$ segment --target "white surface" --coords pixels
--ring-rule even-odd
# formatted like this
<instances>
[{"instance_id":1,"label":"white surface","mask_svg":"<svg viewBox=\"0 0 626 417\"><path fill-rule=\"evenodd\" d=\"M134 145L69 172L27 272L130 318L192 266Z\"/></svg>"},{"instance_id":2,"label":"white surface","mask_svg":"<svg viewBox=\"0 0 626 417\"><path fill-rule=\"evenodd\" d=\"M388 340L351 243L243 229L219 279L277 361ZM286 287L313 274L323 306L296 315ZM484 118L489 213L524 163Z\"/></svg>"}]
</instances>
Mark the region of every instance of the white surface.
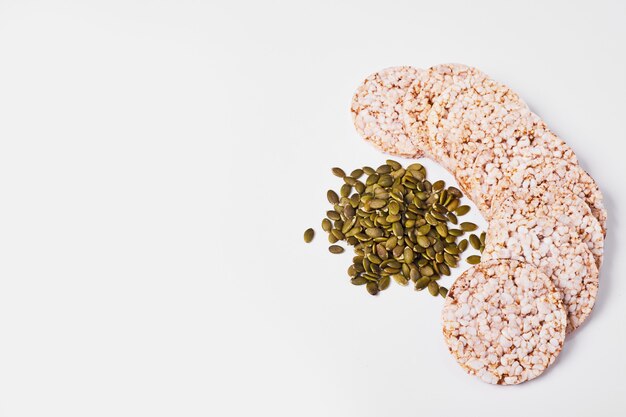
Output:
<instances>
[{"instance_id":1,"label":"white surface","mask_svg":"<svg viewBox=\"0 0 626 417\"><path fill-rule=\"evenodd\" d=\"M625 234L625 183L626 3L618 1L576 2L379 2L347 2L53 1L0 1L0 416L471 416L534 415L623 416L626 405L625 253L620 241ZM604 192L610 219L599 301L589 322L569 340L555 367L536 381L516 387L492 387L464 374L446 351L440 334L439 313L443 301L396 286L374 299L348 283L345 275L350 257L328 255L321 232L311 246L302 242L302 230L312 225L319 229L327 187L337 185L328 168L380 163L385 158L360 140L352 126L348 109L353 90L368 73L390 65L409 64L424 67L449 60L475 65L518 91L572 147ZM433 179L440 175L433 164L428 164Z\"/></svg>"}]
</instances>

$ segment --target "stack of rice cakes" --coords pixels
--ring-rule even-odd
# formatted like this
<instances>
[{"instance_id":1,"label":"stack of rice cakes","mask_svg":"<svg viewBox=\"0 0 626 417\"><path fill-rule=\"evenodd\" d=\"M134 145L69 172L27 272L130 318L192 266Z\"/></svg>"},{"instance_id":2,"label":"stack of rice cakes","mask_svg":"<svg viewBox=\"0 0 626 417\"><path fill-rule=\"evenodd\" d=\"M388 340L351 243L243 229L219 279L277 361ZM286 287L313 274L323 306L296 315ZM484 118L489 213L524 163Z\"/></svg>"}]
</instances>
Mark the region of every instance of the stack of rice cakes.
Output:
<instances>
[{"instance_id":1,"label":"stack of rice cakes","mask_svg":"<svg viewBox=\"0 0 626 417\"><path fill-rule=\"evenodd\" d=\"M574 151L537 116L515 92L477 69L459 64L441 64L425 70L407 66L389 68L369 76L356 91L351 108L356 128L363 138L384 152L403 157L430 157L452 172L461 186L489 222L481 263L465 271L453 284L446 298L442 316L444 338L452 355L467 372L493 384L517 384L537 377L553 362L560 351L566 335L578 328L591 313L597 296L607 218L600 191L594 180L579 165Z\"/></svg>"}]
</instances>

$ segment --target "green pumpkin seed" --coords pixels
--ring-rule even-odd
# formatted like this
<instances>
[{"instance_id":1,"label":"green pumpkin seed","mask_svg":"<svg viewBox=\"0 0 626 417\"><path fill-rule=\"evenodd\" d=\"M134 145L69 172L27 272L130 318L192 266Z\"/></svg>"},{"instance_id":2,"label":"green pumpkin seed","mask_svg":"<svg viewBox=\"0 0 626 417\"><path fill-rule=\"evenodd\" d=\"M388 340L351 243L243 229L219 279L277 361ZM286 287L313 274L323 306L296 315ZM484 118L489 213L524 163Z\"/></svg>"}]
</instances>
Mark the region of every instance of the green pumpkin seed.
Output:
<instances>
[{"instance_id":1,"label":"green pumpkin seed","mask_svg":"<svg viewBox=\"0 0 626 417\"><path fill-rule=\"evenodd\" d=\"M343 240L345 239L345 235L338 229L333 229L332 228L331 233L337 240Z\"/></svg>"},{"instance_id":2,"label":"green pumpkin seed","mask_svg":"<svg viewBox=\"0 0 626 417\"><path fill-rule=\"evenodd\" d=\"M479 238L482 245L485 245L486 236L486 232L482 232L480 235L480 238Z\"/></svg>"},{"instance_id":3,"label":"green pumpkin seed","mask_svg":"<svg viewBox=\"0 0 626 417\"><path fill-rule=\"evenodd\" d=\"M351 186L347 184L343 184L340 189L340 195L343 197L349 197L350 193L351 193L352 187Z\"/></svg>"},{"instance_id":4,"label":"green pumpkin seed","mask_svg":"<svg viewBox=\"0 0 626 417\"><path fill-rule=\"evenodd\" d=\"M393 223L392 230L395 236L399 238L403 236L404 232L404 230L401 224L399 223Z\"/></svg>"},{"instance_id":5,"label":"green pumpkin seed","mask_svg":"<svg viewBox=\"0 0 626 417\"><path fill-rule=\"evenodd\" d=\"M333 174L334 175L340 178L344 178L346 175L344 171L341 168L335 167L331 170Z\"/></svg>"},{"instance_id":6,"label":"green pumpkin seed","mask_svg":"<svg viewBox=\"0 0 626 417\"><path fill-rule=\"evenodd\" d=\"M446 252L445 254L444 252L444 262L450 267L456 267L457 263L457 262L456 258L452 255Z\"/></svg>"},{"instance_id":7,"label":"green pumpkin seed","mask_svg":"<svg viewBox=\"0 0 626 417\"><path fill-rule=\"evenodd\" d=\"M306 243L310 243L313 239L315 234L314 229L310 228L304 232L304 240Z\"/></svg>"},{"instance_id":8,"label":"green pumpkin seed","mask_svg":"<svg viewBox=\"0 0 626 417\"><path fill-rule=\"evenodd\" d=\"M459 207L460 201L459 199L453 198L447 205L446 203L446 208L449 212L453 212L454 211Z\"/></svg>"},{"instance_id":9,"label":"green pumpkin seed","mask_svg":"<svg viewBox=\"0 0 626 417\"><path fill-rule=\"evenodd\" d=\"M456 237L461 236L465 233L462 230L458 229L449 229L448 232L448 234Z\"/></svg>"},{"instance_id":10,"label":"green pumpkin seed","mask_svg":"<svg viewBox=\"0 0 626 417\"><path fill-rule=\"evenodd\" d=\"M336 221L341 219L341 217L338 212L337 212L333 210L329 210L326 214L329 219L334 220Z\"/></svg>"},{"instance_id":11,"label":"green pumpkin seed","mask_svg":"<svg viewBox=\"0 0 626 417\"><path fill-rule=\"evenodd\" d=\"M444 247L444 251L449 254L456 255L458 255L460 252L459 248L457 246L450 244L451 245L447 245Z\"/></svg>"},{"instance_id":12,"label":"green pumpkin seed","mask_svg":"<svg viewBox=\"0 0 626 417\"><path fill-rule=\"evenodd\" d=\"M414 253L410 248L406 247L405 246L404 253L404 262L407 263L412 263L414 260Z\"/></svg>"},{"instance_id":13,"label":"green pumpkin seed","mask_svg":"<svg viewBox=\"0 0 626 417\"><path fill-rule=\"evenodd\" d=\"M343 253L344 252L344 248L340 246L336 245L330 245L328 249L330 253L337 254Z\"/></svg>"},{"instance_id":14,"label":"green pumpkin seed","mask_svg":"<svg viewBox=\"0 0 626 417\"><path fill-rule=\"evenodd\" d=\"M431 281L428 285L428 289L429 293L433 296L435 296L439 295L439 286L437 282L433 281Z\"/></svg>"},{"instance_id":15,"label":"green pumpkin seed","mask_svg":"<svg viewBox=\"0 0 626 417\"><path fill-rule=\"evenodd\" d=\"M409 281L403 275L397 274L395 274L391 276L394 280L394 281L400 285L405 286L407 286Z\"/></svg>"},{"instance_id":16,"label":"green pumpkin seed","mask_svg":"<svg viewBox=\"0 0 626 417\"><path fill-rule=\"evenodd\" d=\"M458 189L452 186L447 189L448 193L457 198L461 198L463 196L462 192Z\"/></svg>"},{"instance_id":17,"label":"green pumpkin seed","mask_svg":"<svg viewBox=\"0 0 626 417\"><path fill-rule=\"evenodd\" d=\"M474 223L468 222L464 222L459 225L462 230L467 232L476 230L478 227Z\"/></svg>"},{"instance_id":18,"label":"green pumpkin seed","mask_svg":"<svg viewBox=\"0 0 626 417\"><path fill-rule=\"evenodd\" d=\"M460 252L464 252L467 249L468 245L468 241L467 239L463 239L463 240L459 242L458 247L458 248Z\"/></svg>"},{"instance_id":19,"label":"green pumpkin seed","mask_svg":"<svg viewBox=\"0 0 626 417\"><path fill-rule=\"evenodd\" d=\"M448 289L444 287L440 287L439 290L439 295L443 298L445 299L446 298L448 293Z\"/></svg>"},{"instance_id":20,"label":"green pumpkin seed","mask_svg":"<svg viewBox=\"0 0 626 417\"><path fill-rule=\"evenodd\" d=\"M332 224L330 220L325 218L325 219L322 220L321 226L324 231L329 232L332 228Z\"/></svg>"},{"instance_id":21,"label":"green pumpkin seed","mask_svg":"<svg viewBox=\"0 0 626 417\"><path fill-rule=\"evenodd\" d=\"M480 248L481 244L480 238L476 235L475 234L471 234L469 237L469 241L472 247L477 250Z\"/></svg>"},{"instance_id":22,"label":"green pumpkin seed","mask_svg":"<svg viewBox=\"0 0 626 417\"><path fill-rule=\"evenodd\" d=\"M383 276L378 282L378 288L381 292L382 291L388 288L390 284L390 277L388 276Z\"/></svg>"},{"instance_id":23,"label":"green pumpkin seed","mask_svg":"<svg viewBox=\"0 0 626 417\"><path fill-rule=\"evenodd\" d=\"M458 216L462 216L466 214L470 211L470 206L466 205L461 205L463 206L458 206L455 211L455 212Z\"/></svg>"},{"instance_id":24,"label":"green pumpkin seed","mask_svg":"<svg viewBox=\"0 0 626 417\"><path fill-rule=\"evenodd\" d=\"M425 236L418 236L417 239L417 244L423 248L428 248L430 245L431 243L429 238Z\"/></svg>"},{"instance_id":25,"label":"green pumpkin seed","mask_svg":"<svg viewBox=\"0 0 626 417\"><path fill-rule=\"evenodd\" d=\"M386 164L382 164L384 165L380 165L376 170L377 173L380 174L387 174L391 172L392 171L392 167Z\"/></svg>"},{"instance_id":26,"label":"green pumpkin seed","mask_svg":"<svg viewBox=\"0 0 626 417\"><path fill-rule=\"evenodd\" d=\"M439 236L444 238L447 237L448 233L448 229L445 223L441 223L436 226L436 230L439 235Z\"/></svg>"},{"instance_id":27,"label":"green pumpkin seed","mask_svg":"<svg viewBox=\"0 0 626 417\"><path fill-rule=\"evenodd\" d=\"M330 203L334 205L339 203L339 197L336 192L332 190L328 190L327 193L327 198Z\"/></svg>"},{"instance_id":28,"label":"green pumpkin seed","mask_svg":"<svg viewBox=\"0 0 626 417\"><path fill-rule=\"evenodd\" d=\"M361 276L359 276L351 279L351 283L354 285L358 286L367 284L369 281L365 278Z\"/></svg>"},{"instance_id":29,"label":"green pumpkin seed","mask_svg":"<svg viewBox=\"0 0 626 417\"><path fill-rule=\"evenodd\" d=\"M350 177L355 178L353 179L358 179L363 175L364 171L361 169L356 169L351 172Z\"/></svg>"},{"instance_id":30,"label":"green pumpkin seed","mask_svg":"<svg viewBox=\"0 0 626 417\"><path fill-rule=\"evenodd\" d=\"M378 284L375 282L374 282L371 281L366 284L366 288L369 294L373 295L377 295L379 291Z\"/></svg>"},{"instance_id":31,"label":"green pumpkin seed","mask_svg":"<svg viewBox=\"0 0 626 417\"><path fill-rule=\"evenodd\" d=\"M421 290L428 286L430 282L431 281L429 277L421 277L423 278L419 278L415 283L415 289L417 290Z\"/></svg>"},{"instance_id":32,"label":"green pumpkin seed","mask_svg":"<svg viewBox=\"0 0 626 417\"><path fill-rule=\"evenodd\" d=\"M466 258L467 263L474 265L480 263L481 259L481 257L477 255L473 255Z\"/></svg>"}]
</instances>

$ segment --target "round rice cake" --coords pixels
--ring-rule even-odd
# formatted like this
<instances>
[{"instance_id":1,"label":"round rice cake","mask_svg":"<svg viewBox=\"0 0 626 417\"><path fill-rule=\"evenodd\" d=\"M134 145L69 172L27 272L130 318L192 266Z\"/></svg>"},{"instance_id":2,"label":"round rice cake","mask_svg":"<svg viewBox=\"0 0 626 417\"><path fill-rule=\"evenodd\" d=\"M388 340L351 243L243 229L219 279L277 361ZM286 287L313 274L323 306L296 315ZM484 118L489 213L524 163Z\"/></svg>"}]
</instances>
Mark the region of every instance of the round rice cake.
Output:
<instances>
[{"instance_id":1,"label":"round rice cake","mask_svg":"<svg viewBox=\"0 0 626 417\"><path fill-rule=\"evenodd\" d=\"M452 85L461 81L470 76L477 77L487 77L481 72L475 68L460 64L442 64L431 67L425 71L419 72L415 80L410 87L405 96L403 102L403 119L405 130L415 147L422 150L428 157L431 153L429 149L428 131L426 125L427 118L435 98Z\"/></svg>"},{"instance_id":2,"label":"round rice cake","mask_svg":"<svg viewBox=\"0 0 626 417\"><path fill-rule=\"evenodd\" d=\"M496 187L503 176L502 172L506 170L512 159L521 157L532 158L555 158L577 164L577 158L572 149L558 136L551 132L543 120L534 113L530 113L529 117L522 117L518 122L513 133L506 137L495 138L493 147L485 149L478 155L470 168L465 171L457 171L457 179L461 185L480 210L483 215L488 216Z\"/></svg>"},{"instance_id":3,"label":"round rice cake","mask_svg":"<svg viewBox=\"0 0 626 417\"><path fill-rule=\"evenodd\" d=\"M596 299L599 280L599 271L592 253L584 239L600 231L593 232L593 222L586 221L592 217L583 201L574 195L563 193L546 192L541 195L516 195L502 202L494 212L486 235L485 246L482 256L482 260L501 259L513 259L527 262L539 268L550 277L563 296L563 302L568 313L568 333L577 328L590 314Z\"/></svg>"},{"instance_id":4,"label":"round rice cake","mask_svg":"<svg viewBox=\"0 0 626 417\"><path fill-rule=\"evenodd\" d=\"M386 153L406 157L421 157L423 153L421 148L413 144L402 123L403 101L407 91L418 75L427 71L407 66L400 66L388 68L370 75L358 88L353 97L351 108L354 125L361 136L380 150Z\"/></svg>"},{"instance_id":5,"label":"round rice cake","mask_svg":"<svg viewBox=\"0 0 626 417\"><path fill-rule=\"evenodd\" d=\"M461 366L469 373L488 383L506 385L517 384L534 379L552 364L562 349L565 337L566 313L557 290L548 277L537 268L527 263L508 259L483 262L466 271L454 282L447 295L442 313L444 338L449 350Z\"/></svg>"},{"instance_id":6,"label":"round rice cake","mask_svg":"<svg viewBox=\"0 0 626 417\"><path fill-rule=\"evenodd\" d=\"M590 208L593 215L599 222L600 227L604 237L606 233L607 212L604 207L602 193L592 177L578 165L562 159L549 156L535 155L521 155L510 159L509 165L503 165L499 168L487 167L494 174L488 177L487 183L492 184L491 188L492 198L491 207L496 202L508 198L511 194L529 192L538 188L543 185L552 188L565 189L570 191L584 200ZM487 213L486 218L490 217L492 213Z\"/></svg>"},{"instance_id":7,"label":"round rice cake","mask_svg":"<svg viewBox=\"0 0 626 417\"><path fill-rule=\"evenodd\" d=\"M479 153L494 146L494 140L500 137L506 137L512 134L519 119L528 116L530 112L525 102L514 92L504 85L484 76L469 75L464 79L450 86L434 100L426 122L429 138L429 150L434 158L454 174L470 167Z\"/></svg>"}]
</instances>

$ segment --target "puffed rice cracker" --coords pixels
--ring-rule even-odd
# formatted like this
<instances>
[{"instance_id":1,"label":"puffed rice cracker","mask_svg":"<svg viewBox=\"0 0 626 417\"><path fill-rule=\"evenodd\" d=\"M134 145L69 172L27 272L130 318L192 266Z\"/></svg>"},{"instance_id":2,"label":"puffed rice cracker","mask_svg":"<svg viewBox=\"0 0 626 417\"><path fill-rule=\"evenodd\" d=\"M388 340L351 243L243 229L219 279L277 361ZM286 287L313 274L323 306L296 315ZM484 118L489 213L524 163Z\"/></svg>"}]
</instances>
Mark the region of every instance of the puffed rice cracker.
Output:
<instances>
[{"instance_id":1,"label":"puffed rice cracker","mask_svg":"<svg viewBox=\"0 0 626 417\"><path fill-rule=\"evenodd\" d=\"M422 148L413 144L402 123L403 101L407 91L418 75L427 71L407 66L400 66L388 68L370 75L358 88L353 98L351 108L354 124L357 130L362 137L383 152L399 156L417 158L423 155Z\"/></svg>"},{"instance_id":2,"label":"puffed rice cracker","mask_svg":"<svg viewBox=\"0 0 626 417\"><path fill-rule=\"evenodd\" d=\"M606 230L607 213L604 207L602 193L592 177L577 164L573 164L565 160L548 156L536 155L531 156L521 155L510 159L508 165L504 165L498 168L487 166L491 174L487 176L485 183L492 187L492 203L505 199L512 193L518 193L529 192L543 185L547 187L565 189L582 198L589 206L593 215L599 222L603 235L606 236ZM492 215L488 213L486 217L488 218Z\"/></svg>"},{"instance_id":3,"label":"puffed rice cracker","mask_svg":"<svg viewBox=\"0 0 626 417\"><path fill-rule=\"evenodd\" d=\"M546 275L550 277L563 296L563 301L568 313L568 333L577 328L589 315L594 305L598 288L599 272L592 254L586 242L581 239L589 233L586 226L591 227L585 220L585 216L591 218L588 208L580 198L565 192L546 192L540 195L525 194L512 196L499 204L489 223L482 259L513 259L528 262L540 268Z\"/></svg>"},{"instance_id":4,"label":"puffed rice cracker","mask_svg":"<svg viewBox=\"0 0 626 417\"><path fill-rule=\"evenodd\" d=\"M558 292L547 276L537 268L529 264L512 260L494 260L481 263L466 271L457 279L448 292L442 314L444 338L450 351L457 361L469 374L478 376L484 382L507 385L522 383L537 377L554 362L561 350L565 339L566 314Z\"/></svg>"},{"instance_id":5,"label":"puffed rice cracker","mask_svg":"<svg viewBox=\"0 0 626 417\"><path fill-rule=\"evenodd\" d=\"M555 158L577 164L577 159L572 149L561 139L548 129L544 121L532 112L528 117L524 117L519 119L512 134L495 142L493 148L487 148L478 155L470 168L466 171L457 172L457 177L460 184L484 215L488 216L493 198L496 193L495 188L510 164L512 159L521 157L534 158Z\"/></svg>"},{"instance_id":6,"label":"puffed rice cracker","mask_svg":"<svg viewBox=\"0 0 626 417\"><path fill-rule=\"evenodd\" d=\"M416 148L423 149L425 156L430 156L428 134L426 123L433 101L444 91L452 85L465 79L469 76L480 77L487 77L484 74L475 68L460 64L453 64L442 64L434 66L425 71L419 72L415 80L410 87L405 96L403 102L403 119L405 130L410 137Z\"/></svg>"},{"instance_id":7,"label":"puffed rice cracker","mask_svg":"<svg viewBox=\"0 0 626 417\"><path fill-rule=\"evenodd\" d=\"M507 87L489 78L470 75L463 80L452 85L434 100L426 123L429 137L430 151L435 159L454 174L470 167L479 153L494 146L495 141L511 135L519 118L528 117L530 110L520 97Z\"/></svg>"}]
</instances>

